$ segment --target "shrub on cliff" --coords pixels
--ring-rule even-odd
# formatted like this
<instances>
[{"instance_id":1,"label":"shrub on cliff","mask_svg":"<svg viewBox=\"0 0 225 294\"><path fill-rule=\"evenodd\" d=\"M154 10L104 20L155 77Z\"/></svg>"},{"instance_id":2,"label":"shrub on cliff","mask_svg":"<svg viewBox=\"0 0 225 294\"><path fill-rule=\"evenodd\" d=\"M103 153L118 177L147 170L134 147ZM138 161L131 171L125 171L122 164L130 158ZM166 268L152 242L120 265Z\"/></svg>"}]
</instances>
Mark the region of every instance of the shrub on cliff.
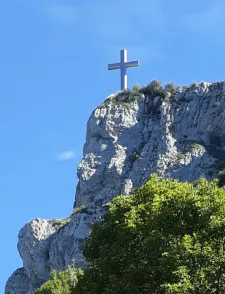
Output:
<instances>
[{"instance_id":1,"label":"shrub on cliff","mask_svg":"<svg viewBox=\"0 0 225 294\"><path fill-rule=\"evenodd\" d=\"M164 98L165 96L165 92L163 91L163 87L161 83L157 80L153 80L153 81L149 83L145 88L144 86L141 90L140 88L140 92L153 98L157 96L161 96L159 97Z\"/></svg>"},{"instance_id":2,"label":"shrub on cliff","mask_svg":"<svg viewBox=\"0 0 225 294\"><path fill-rule=\"evenodd\" d=\"M166 84L164 88L164 91L167 92L168 92L173 96L177 93L177 89L178 87L173 83L175 82L170 82Z\"/></svg>"},{"instance_id":3,"label":"shrub on cliff","mask_svg":"<svg viewBox=\"0 0 225 294\"><path fill-rule=\"evenodd\" d=\"M51 272L50 279L45 283L38 289L35 292L35 294L71 294L75 289L76 284L78 280L78 277L82 275L83 273L81 269L76 270L74 266L69 266L66 270L58 273L54 270Z\"/></svg>"},{"instance_id":4,"label":"shrub on cliff","mask_svg":"<svg viewBox=\"0 0 225 294\"><path fill-rule=\"evenodd\" d=\"M135 98L136 99L140 97L140 95L141 91L140 93L141 88L139 84L135 83L133 87L132 92L131 91L133 98Z\"/></svg>"}]
</instances>

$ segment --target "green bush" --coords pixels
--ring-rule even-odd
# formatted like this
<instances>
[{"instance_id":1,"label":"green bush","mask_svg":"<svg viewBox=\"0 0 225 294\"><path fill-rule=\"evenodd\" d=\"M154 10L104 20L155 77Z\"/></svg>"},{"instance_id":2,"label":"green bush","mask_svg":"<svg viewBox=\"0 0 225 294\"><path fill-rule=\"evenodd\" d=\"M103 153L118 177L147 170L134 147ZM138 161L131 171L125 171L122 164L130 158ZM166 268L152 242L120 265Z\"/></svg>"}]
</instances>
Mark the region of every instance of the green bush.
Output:
<instances>
[{"instance_id":1,"label":"green bush","mask_svg":"<svg viewBox=\"0 0 225 294\"><path fill-rule=\"evenodd\" d=\"M165 97L165 91L164 93L162 85L158 80L154 80L151 82L145 87L141 89L141 92L153 98L157 96L159 96L163 98Z\"/></svg>"},{"instance_id":2,"label":"green bush","mask_svg":"<svg viewBox=\"0 0 225 294\"><path fill-rule=\"evenodd\" d=\"M53 227L59 228L62 227L71 221L71 218L70 217L63 219L58 219L60 220L54 219L49 222L51 223Z\"/></svg>"},{"instance_id":3,"label":"green bush","mask_svg":"<svg viewBox=\"0 0 225 294\"><path fill-rule=\"evenodd\" d=\"M133 92L138 93L139 93L139 92L141 88L141 86L139 84L135 83L133 87Z\"/></svg>"},{"instance_id":4,"label":"green bush","mask_svg":"<svg viewBox=\"0 0 225 294\"><path fill-rule=\"evenodd\" d=\"M35 294L69 294L73 293L74 290L75 292L75 287L77 283L79 277L83 275L83 271L80 269L75 269L74 265L70 266L68 266L68 268L64 271L57 273L57 271L53 270L50 275L50 279L39 288L35 290Z\"/></svg>"},{"instance_id":5,"label":"green bush","mask_svg":"<svg viewBox=\"0 0 225 294\"><path fill-rule=\"evenodd\" d=\"M139 84L134 84L132 91L133 98L139 98L140 96L140 90L141 88Z\"/></svg>"},{"instance_id":6,"label":"green bush","mask_svg":"<svg viewBox=\"0 0 225 294\"><path fill-rule=\"evenodd\" d=\"M172 93L170 94L174 96L177 92L177 86L173 83L175 82L169 82L171 83L167 83L165 86L164 90L167 92Z\"/></svg>"},{"instance_id":7,"label":"green bush","mask_svg":"<svg viewBox=\"0 0 225 294\"><path fill-rule=\"evenodd\" d=\"M76 214L80 212L85 212L86 210L86 206L85 205L81 205L81 206L74 208L72 215Z\"/></svg>"}]
</instances>

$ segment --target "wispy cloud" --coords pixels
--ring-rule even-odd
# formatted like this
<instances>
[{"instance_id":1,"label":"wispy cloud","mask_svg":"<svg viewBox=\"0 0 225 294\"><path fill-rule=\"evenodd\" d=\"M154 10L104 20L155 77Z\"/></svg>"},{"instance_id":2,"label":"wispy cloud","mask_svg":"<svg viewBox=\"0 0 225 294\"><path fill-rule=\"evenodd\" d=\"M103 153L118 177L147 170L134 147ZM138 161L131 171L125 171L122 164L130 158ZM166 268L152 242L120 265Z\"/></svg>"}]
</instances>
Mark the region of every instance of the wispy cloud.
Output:
<instances>
[{"instance_id":1,"label":"wispy cloud","mask_svg":"<svg viewBox=\"0 0 225 294\"><path fill-rule=\"evenodd\" d=\"M186 20L186 25L188 29L190 29L195 32L200 33L204 35L208 35L210 37L214 37L216 35L220 34L224 31L225 21L225 16L224 18L225 10L225 3L224 1L220 1L216 3L216 0L215 3L210 9L189 15ZM214 34L212 35L210 36L210 34Z\"/></svg>"},{"instance_id":2,"label":"wispy cloud","mask_svg":"<svg viewBox=\"0 0 225 294\"><path fill-rule=\"evenodd\" d=\"M75 152L70 150L66 150L68 151L65 151L61 153L56 154L56 159L59 161L64 161L69 160L75 158Z\"/></svg>"}]
</instances>

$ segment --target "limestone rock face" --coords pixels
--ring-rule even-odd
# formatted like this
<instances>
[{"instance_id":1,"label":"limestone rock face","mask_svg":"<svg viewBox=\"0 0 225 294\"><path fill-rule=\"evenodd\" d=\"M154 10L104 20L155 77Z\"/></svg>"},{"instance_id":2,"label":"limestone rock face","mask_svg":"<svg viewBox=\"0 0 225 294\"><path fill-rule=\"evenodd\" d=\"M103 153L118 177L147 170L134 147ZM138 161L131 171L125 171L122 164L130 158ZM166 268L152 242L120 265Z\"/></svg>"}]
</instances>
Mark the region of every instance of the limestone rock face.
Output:
<instances>
[{"instance_id":1,"label":"limestone rock face","mask_svg":"<svg viewBox=\"0 0 225 294\"><path fill-rule=\"evenodd\" d=\"M103 206L119 194L128 194L132 188L140 187L149 178L152 173L158 173L160 177L169 177L176 178L182 181L194 181L202 177L210 180L218 175L218 167L223 168L221 161L224 157L225 119L225 83L221 82L212 84L204 82L185 89L180 89L175 96L168 93L163 100L160 96L150 97L146 93L137 98L130 94L120 92L110 96L101 105L96 108L90 117L87 126L87 133L83 153L83 158L78 167L78 176L79 180L74 207L87 206L82 211L67 220L49 221L36 219L25 225L19 233L18 249L23 261L23 268L15 271L6 284L5 294L32 294L35 288L47 280L52 269L63 270L74 258L78 266L85 267L86 263L82 255L80 246L89 233L89 226L98 220L104 211Z\"/></svg>"},{"instance_id":2,"label":"limestone rock face","mask_svg":"<svg viewBox=\"0 0 225 294\"><path fill-rule=\"evenodd\" d=\"M24 268L20 268L16 270L8 280L6 284L5 290L5 294L9 294L13 293L20 294L32 294L33 292L33 287L30 282L30 280L25 269Z\"/></svg>"},{"instance_id":3,"label":"limestone rock face","mask_svg":"<svg viewBox=\"0 0 225 294\"><path fill-rule=\"evenodd\" d=\"M44 282L49 276L50 265L48 264L49 254L49 248L51 240L53 237L56 230L52 224L52 223L45 220L39 219L34 219L20 230L19 235L18 249L24 264L24 268L30 270L26 272L31 280L32 285L37 286Z\"/></svg>"},{"instance_id":4,"label":"limestone rock face","mask_svg":"<svg viewBox=\"0 0 225 294\"><path fill-rule=\"evenodd\" d=\"M182 92L178 92L172 101L166 99L159 104L160 97L149 98L144 96L137 100L118 102L118 98L114 96L109 97L104 104L100 105L92 114L88 122L86 142L84 146L84 156L78 167L78 173L79 181L77 189L75 206L96 204L102 204L109 201L116 195L129 193L130 189L139 187L155 172L164 177L168 176L182 180L194 181L200 177L210 178L210 171L215 160L205 149L211 145L212 139L219 134L222 138L224 131L224 116L225 96L223 83L214 84L202 83Z\"/></svg>"}]
</instances>

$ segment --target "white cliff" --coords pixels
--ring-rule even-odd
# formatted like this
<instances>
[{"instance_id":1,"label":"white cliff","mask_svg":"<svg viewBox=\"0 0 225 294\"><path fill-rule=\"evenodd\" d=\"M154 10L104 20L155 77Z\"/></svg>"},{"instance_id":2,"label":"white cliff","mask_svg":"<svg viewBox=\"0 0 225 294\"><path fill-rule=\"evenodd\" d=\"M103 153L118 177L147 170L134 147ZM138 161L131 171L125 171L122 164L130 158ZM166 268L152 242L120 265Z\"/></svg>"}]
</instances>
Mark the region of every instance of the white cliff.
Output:
<instances>
[{"instance_id":1,"label":"white cliff","mask_svg":"<svg viewBox=\"0 0 225 294\"><path fill-rule=\"evenodd\" d=\"M110 201L119 194L128 194L132 188L140 187L152 174L157 172L161 177L169 177L176 178L182 181L194 181L202 177L209 179L215 178L221 170L225 169L225 165L223 149L223 140L225 132L225 82L212 83L203 83L194 85L187 89L178 89L175 96L167 92L163 100L160 96L149 96L147 90L137 98L131 93L119 93L109 96L101 105L96 108L90 117L87 126L87 134L83 152L83 158L78 167L79 182L77 186L75 208L85 204L85 209L66 220L50 221L36 219L27 224L21 229L19 234L18 249L23 261L23 268L16 270L9 279L6 285L5 294L32 294L34 289L47 280L52 269L63 270L74 258L78 266L84 267L85 263L80 248L83 240L89 235L89 225L98 220L103 211L103 205Z\"/></svg>"}]
</instances>

